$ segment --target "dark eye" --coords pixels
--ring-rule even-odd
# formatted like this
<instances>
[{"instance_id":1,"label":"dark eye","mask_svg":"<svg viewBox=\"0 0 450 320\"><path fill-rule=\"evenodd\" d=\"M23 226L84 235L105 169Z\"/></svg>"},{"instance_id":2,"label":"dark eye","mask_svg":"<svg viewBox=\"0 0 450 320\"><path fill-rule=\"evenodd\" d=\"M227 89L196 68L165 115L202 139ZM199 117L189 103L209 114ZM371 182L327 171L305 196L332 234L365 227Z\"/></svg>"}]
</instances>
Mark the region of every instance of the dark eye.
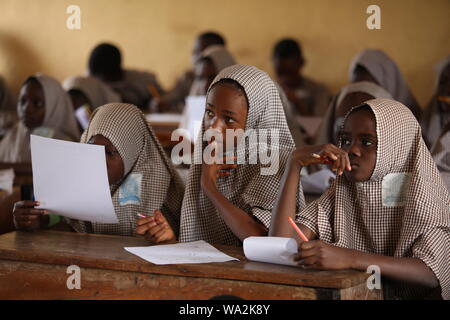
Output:
<instances>
[{"instance_id":1,"label":"dark eye","mask_svg":"<svg viewBox=\"0 0 450 320\"><path fill-rule=\"evenodd\" d=\"M225 117L227 118L225 120L227 124L232 124L236 122L235 120L229 117Z\"/></svg>"},{"instance_id":2,"label":"dark eye","mask_svg":"<svg viewBox=\"0 0 450 320\"><path fill-rule=\"evenodd\" d=\"M343 137L342 140L342 144L343 146L347 146L351 144L351 140L349 138L345 137Z\"/></svg>"},{"instance_id":3,"label":"dark eye","mask_svg":"<svg viewBox=\"0 0 450 320\"><path fill-rule=\"evenodd\" d=\"M206 115L211 118L214 117L214 113L210 110L206 110Z\"/></svg>"},{"instance_id":4,"label":"dark eye","mask_svg":"<svg viewBox=\"0 0 450 320\"><path fill-rule=\"evenodd\" d=\"M365 146L372 146L373 144L373 142L369 140L363 139L362 141L362 145Z\"/></svg>"}]
</instances>

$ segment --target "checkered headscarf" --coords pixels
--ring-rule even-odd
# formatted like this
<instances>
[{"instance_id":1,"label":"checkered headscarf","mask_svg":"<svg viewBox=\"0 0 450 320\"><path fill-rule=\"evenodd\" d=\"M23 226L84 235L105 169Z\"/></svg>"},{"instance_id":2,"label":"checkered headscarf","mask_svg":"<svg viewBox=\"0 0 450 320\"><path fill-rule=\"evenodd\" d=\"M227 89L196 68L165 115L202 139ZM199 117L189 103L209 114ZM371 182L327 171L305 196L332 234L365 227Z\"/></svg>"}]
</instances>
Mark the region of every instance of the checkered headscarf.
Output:
<instances>
[{"instance_id":1,"label":"checkered headscarf","mask_svg":"<svg viewBox=\"0 0 450 320\"><path fill-rule=\"evenodd\" d=\"M378 141L376 166L369 181L354 183L346 179L345 175L337 177L335 183L317 200L308 205L297 217L297 221L314 231L320 239L338 246L387 256L419 258L434 272L440 283L443 298L450 298L450 270L449 266L450 238L450 197L433 160L422 138L420 126L409 109L399 102L386 99L372 99L362 105L368 105L375 116ZM383 202L386 197L386 179L387 175L409 173L409 183L401 184L402 203L395 206ZM391 294L405 297L432 294L426 290L402 286L395 286ZM345 118L352 112L362 106L358 106L350 111Z\"/></svg>"},{"instance_id":2,"label":"checkered headscarf","mask_svg":"<svg viewBox=\"0 0 450 320\"><path fill-rule=\"evenodd\" d=\"M179 216L184 190L181 179L166 156L151 127L147 123L141 111L133 105L118 103L111 103L98 108L93 113L89 126L81 138L81 143L86 143L95 135L102 135L111 141L118 151L124 163L124 177L118 185L111 186L113 204L120 224L107 224L84 222L71 220L70 223L76 231L81 232L124 235L133 237L136 226L137 214L151 215L155 209L161 209L167 219L176 232L178 232ZM131 174L142 174L140 204L130 203L124 204L119 201L119 188Z\"/></svg>"},{"instance_id":3,"label":"checkered headscarf","mask_svg":"<svg viewBox=\"0 0 450 320\"><path fill-rule=\"evenodd\" d=\"M274 83L266 73L252 66L234 65L223 70L215 79L210 87L209 92L214 84L222 79L231 79L236 81L244 88L248 101L249 108L247 117L246 130L253 129L279 130L279 141L270 141L270 146L279 150L279 165L278 172L273 175L260 175L262 166L258 160L258 164L238 164L237 168L232 171L230 176L220 178L217 182L218 190L233 204L259 220L268 228L271 220L271 213L280 185L281 176L289 156L295 147L285 117L279 92ZM180 242L203 240L216 244L241 245L240 241L226 224L214 206L202 191L200 186L201 164L192 164L190 171L181 213ZM202 141L205 126L202 124L198 144L203 146L195 156L198 160L206 145L206 141ZM298 202L299 206L303 208L304 201L303 194L300 190Z\"/></svg>"}]
</instances>

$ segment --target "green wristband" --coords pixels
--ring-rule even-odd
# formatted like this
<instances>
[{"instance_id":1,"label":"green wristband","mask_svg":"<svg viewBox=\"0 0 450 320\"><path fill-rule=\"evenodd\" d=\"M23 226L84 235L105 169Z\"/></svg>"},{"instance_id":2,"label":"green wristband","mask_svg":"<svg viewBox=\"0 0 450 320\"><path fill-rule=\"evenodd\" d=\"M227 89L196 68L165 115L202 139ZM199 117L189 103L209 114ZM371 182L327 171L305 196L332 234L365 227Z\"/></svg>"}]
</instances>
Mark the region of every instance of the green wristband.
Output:
<instances>
[{"instance_id":1,"label":"green wristband","mask_svg":"<svg viewBox=\"0 0 450 320\"><path fill-rule=\"evenodd\" d=\"M61 217L59 215L49 214L49 222L48 226L49 228L57 224L61 221Z\"/></svg>"}]
</instances>

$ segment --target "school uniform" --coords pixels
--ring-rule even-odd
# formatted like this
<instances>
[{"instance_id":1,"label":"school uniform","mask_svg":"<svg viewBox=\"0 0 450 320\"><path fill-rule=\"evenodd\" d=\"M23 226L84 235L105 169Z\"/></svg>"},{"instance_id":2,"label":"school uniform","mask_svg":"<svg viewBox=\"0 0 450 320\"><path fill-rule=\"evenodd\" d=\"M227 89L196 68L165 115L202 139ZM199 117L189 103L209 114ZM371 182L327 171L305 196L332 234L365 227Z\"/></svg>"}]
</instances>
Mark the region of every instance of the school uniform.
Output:
<instances>
[{"instance_id":1,"label":"school uniform","mask_svg":"<svg viewBox=\"0 0 450 320\"><path fill-rule=\"evenodd\" d=\"M93 223L69 219L65 219L77 232L120 235L125 236L134 236L138 218L137 214L152 215L155 210L161 210L176 234L178 233L179 219L179 213L184 192L184 186L181 179L175 170L141 111L136 106L120 103L111 103L98 108L93 112L89 126L82 135L81 143L87 143L94 135L101 135L109 139L119 153L124 163L124 176L119 183L110 186L113 204L119 223L115 224Z\"/></svg>"},{"instance_id":2,"label":"school uniform","mask_svg":"<svg viewBox=\"0 0 450 320\"><path fill-rule=\"evenodd\" d=\"M375 168L369 180L364 182L351 182L343 175L337 177L333 185L317 200L308 205L304 210L298 210L296 222L304 225L313 231L319 239L337 246L385 256L418 258L424 262L435 274L439 282L439 289L430 289L415 287L401 283L388 283L384 288L385 299L402 298L414 298L437 297L450 298L450 266L448 256L450 249L450 196L442 180L431 156L423 140L420 126L408 108L396 101L385 99L374 99L366 102L372 111L376 120L376 127L378 143Z\"/></svg>"},{"instance_id":3,"label":"school uniform","mask_svg":"<svg viewBox=\"0 0 450 320\"><path fill-rule=\"evenodd\" d=\"M252 164L247 161L231 171L229 176L222 177L217 180L217 188L231 203L261 222L268 228L271 220L271 212L275 204L284 168L295 146L287 125L279 92L275 84L266 73L252 66L240 65L234 65L223 70L215 79L209 89L208 94L214 84L222 79L228 78L236 81L244 88L248 101L248 112L245 130L253 129L259 138L265 128L270 132L277 131L279 136L278 142L268 139L267 144L261 143L251 145L247 148L238 149L236 153L239 160L239 154L247 156L253 151L261 150L268 147L279 152L279 167L273 174L263 175L260 170L264 168L259 159L256 164ZM212 243L238 246L243 244L226 224L218 211L202 190L200 185L201 175L201 162L203 150L207 144L203 139L204 129L204 124L202 124L197 144L203 148L197 148L190 170L181 212L179 242L202 240ZM298 197L299 205L304 206L304 193L300 192Z\"/></svg>"}]
</instances>

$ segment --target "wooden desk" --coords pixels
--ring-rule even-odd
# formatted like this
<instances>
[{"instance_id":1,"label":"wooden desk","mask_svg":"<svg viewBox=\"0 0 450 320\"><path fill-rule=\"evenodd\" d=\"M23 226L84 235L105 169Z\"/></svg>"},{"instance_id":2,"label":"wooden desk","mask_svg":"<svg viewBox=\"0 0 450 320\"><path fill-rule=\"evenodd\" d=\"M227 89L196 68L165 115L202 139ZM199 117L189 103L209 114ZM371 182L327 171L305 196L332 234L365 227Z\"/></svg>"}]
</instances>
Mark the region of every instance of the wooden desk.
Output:
<instances>
[{"instance_id":1,"label":"wooden desk","mask_svg":"<svg viewBox=\"0 0 450 320\"><path fill-rule=\"evenodd\" d=\"M241 248L222 246L216 248L241 260L221 263L172 265L154 265L127 252L122 247L147 245L143 239L102 235L89 235L41 230L33 232L12 232L0 236L0 299L207 299L219 295L235 295L247 299L354 299L379 298L378 293L366 290L366 280L369 274L352 271L308 271L298 268L246 261ZM66 272L69 265L78 265L81 269L81 290L67 290L66 282L69 276Z\"/></svg>"}]
</instances>

